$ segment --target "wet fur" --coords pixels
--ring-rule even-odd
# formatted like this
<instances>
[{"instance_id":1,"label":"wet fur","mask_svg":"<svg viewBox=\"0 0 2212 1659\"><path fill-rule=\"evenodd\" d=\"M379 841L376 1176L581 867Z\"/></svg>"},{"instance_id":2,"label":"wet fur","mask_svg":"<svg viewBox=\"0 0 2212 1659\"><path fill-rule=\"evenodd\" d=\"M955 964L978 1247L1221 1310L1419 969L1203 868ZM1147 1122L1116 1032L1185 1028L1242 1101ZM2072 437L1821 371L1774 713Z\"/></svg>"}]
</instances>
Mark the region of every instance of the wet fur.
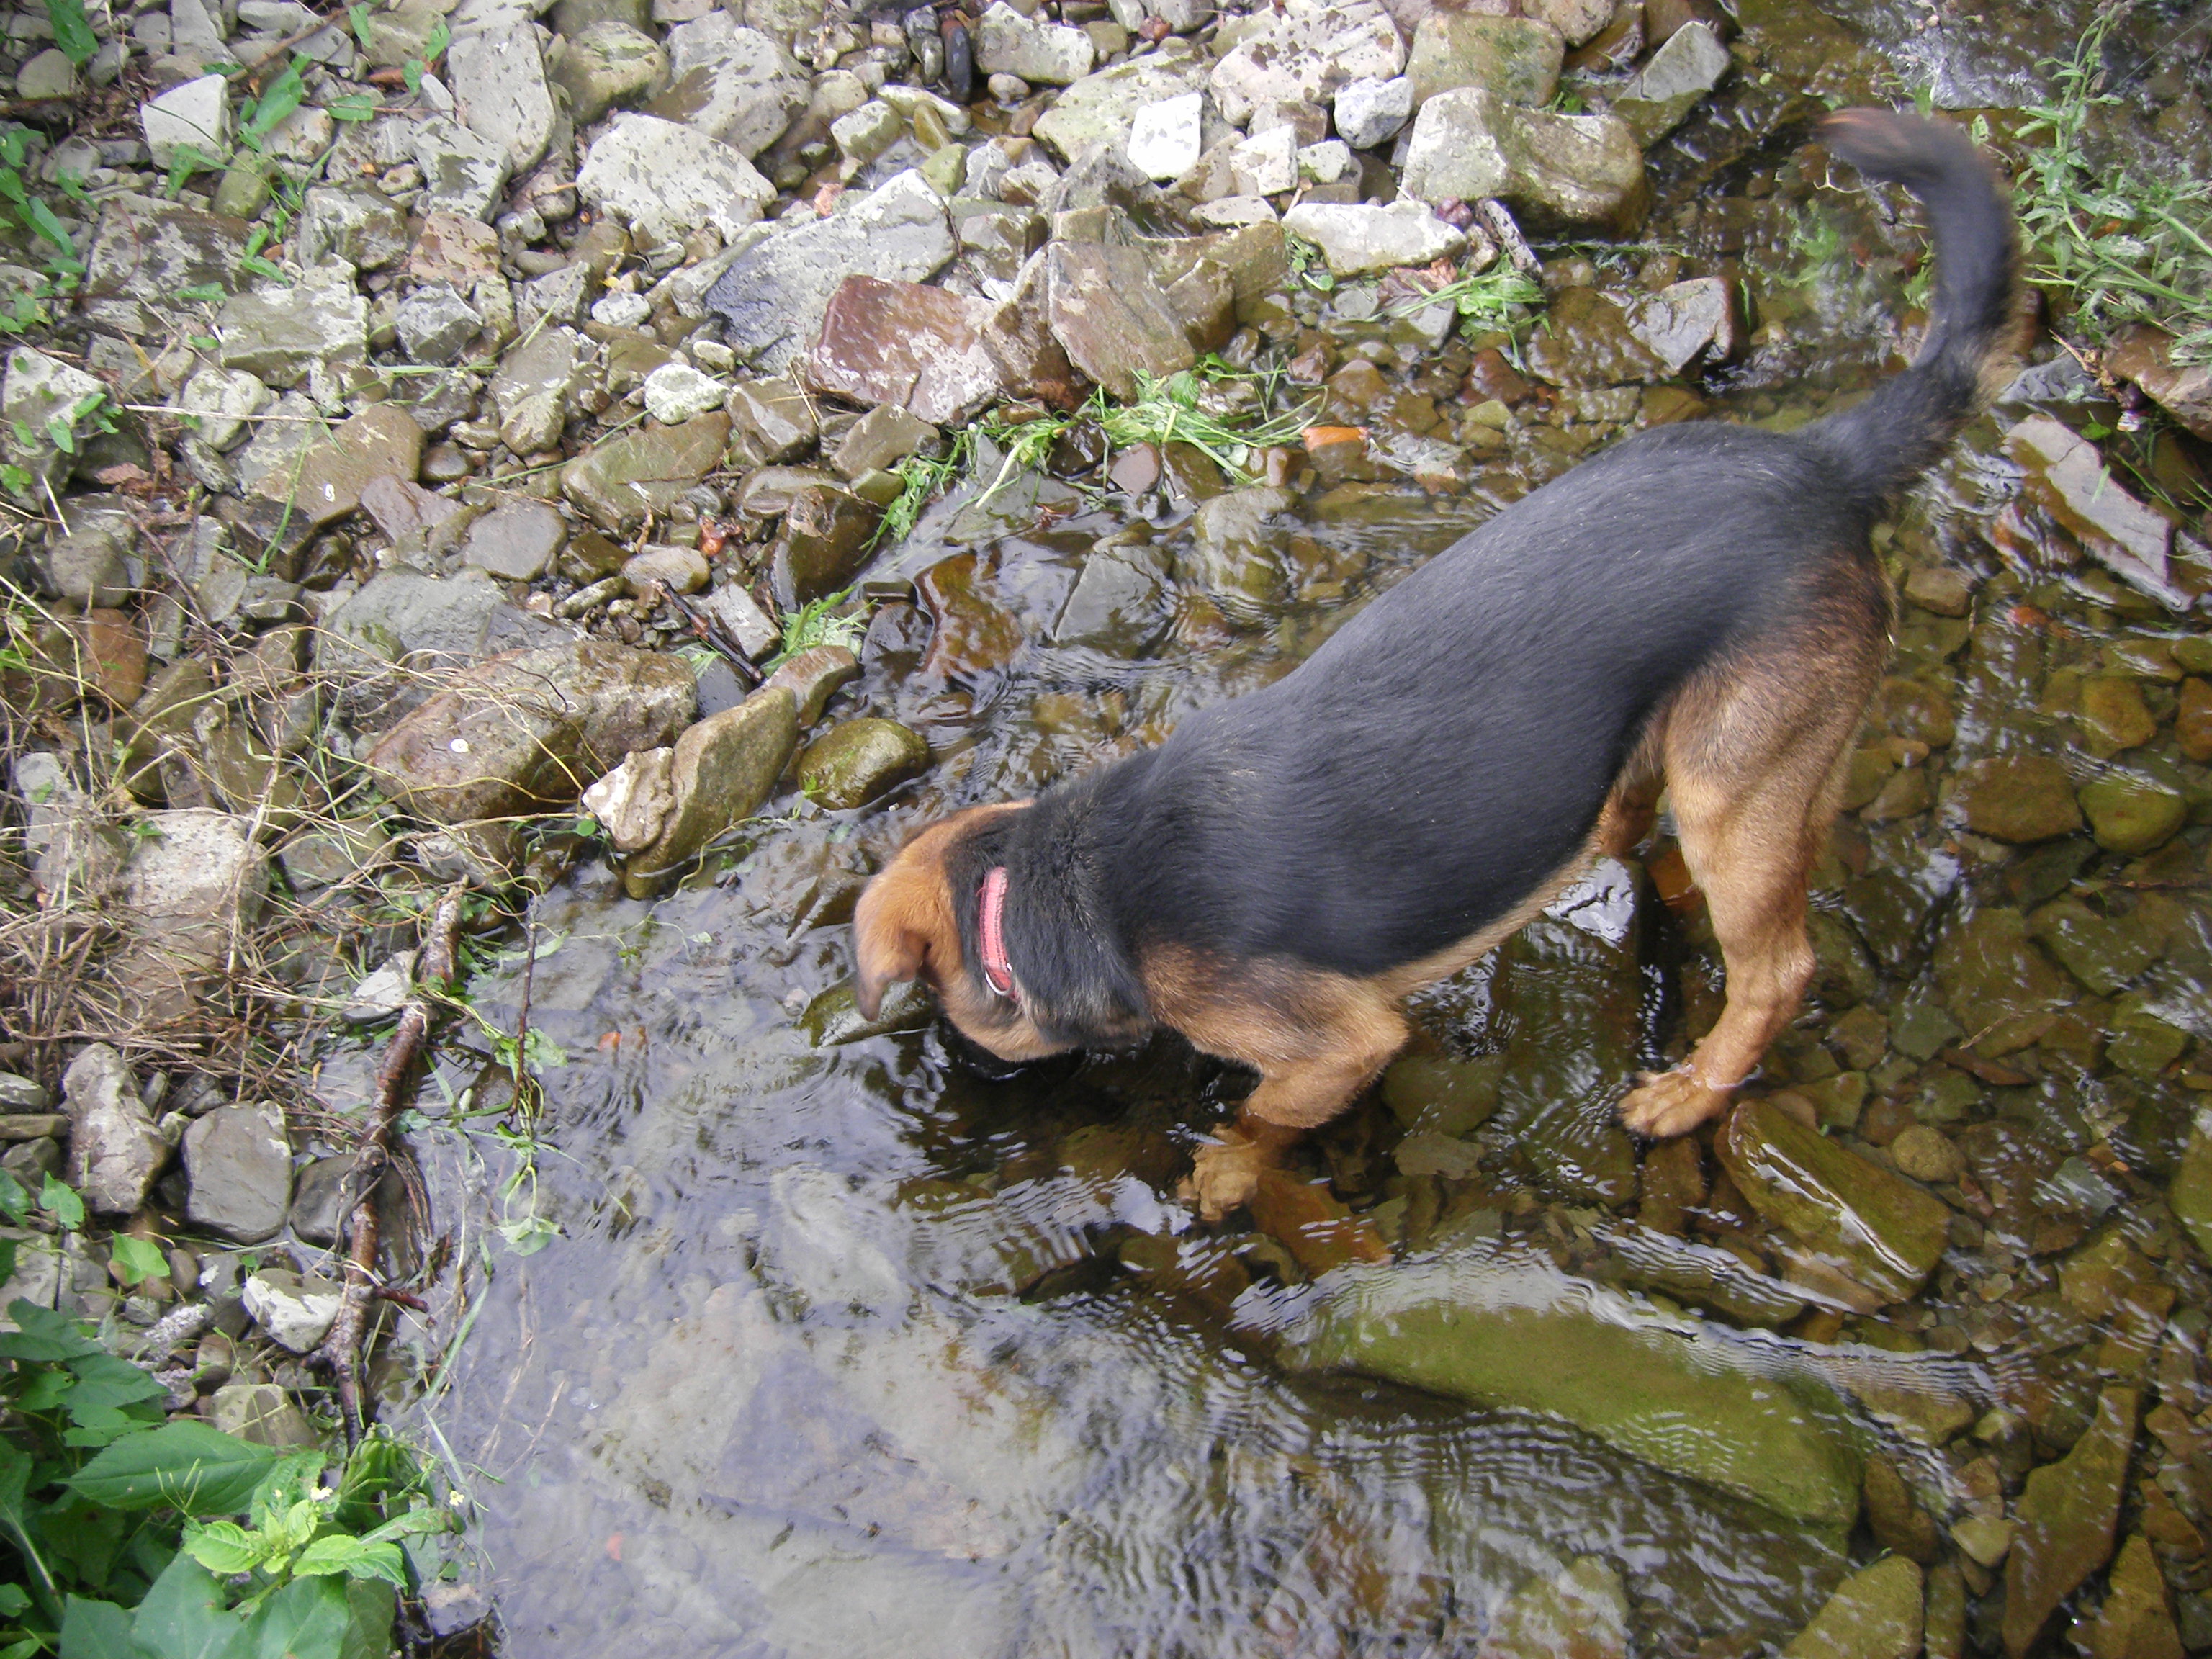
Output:
<instances>
[{"instance_id":1,"label":"wet fur","mask_svg":"<svg viewBox=\"0 0 2212 1659\"><path fill-rule=\"evenodd\" d=\"M1370 605L1285 680L1188 719L1164 744L1050 790L1028 806L970 809L926 831L867 889L856 919L860 1001L871 1010L890 980L922 973L968 1036L1010 1059L1122 1042L1160 1024L1261 1073L1234 1130L1200 1159L1199 1195L1210 1213L1248 1196L1259 1164L1348 1103L1404 1042L1403 995L1468 964L1528 920L1596 854L1635 846L1664 787L1692 874L1705 894L1729 975L1726 1011L1686 1063L1631 1091L1622 1116L1644 1133L1680 1133L1719 1110L1798 1006L1814 964L1804 927L1807 878L1838 805L1849 746L1887 659L1892 602L1869 532L1978 406L1980 382L2010 334L2014 259L2010 214L1986 165L1955 131L1883 111L1832 117L1823 134L1837 154L1922 196L1936 233L1940 268L1934 322L1917 362L1854 407L1790 435L1714 423L1671 426L1632 436L1501 513ZM1005 927L1019 1005L992 995L977 973L977 890L996 865L1010 872Z\"/></svg>"}]
</instances>

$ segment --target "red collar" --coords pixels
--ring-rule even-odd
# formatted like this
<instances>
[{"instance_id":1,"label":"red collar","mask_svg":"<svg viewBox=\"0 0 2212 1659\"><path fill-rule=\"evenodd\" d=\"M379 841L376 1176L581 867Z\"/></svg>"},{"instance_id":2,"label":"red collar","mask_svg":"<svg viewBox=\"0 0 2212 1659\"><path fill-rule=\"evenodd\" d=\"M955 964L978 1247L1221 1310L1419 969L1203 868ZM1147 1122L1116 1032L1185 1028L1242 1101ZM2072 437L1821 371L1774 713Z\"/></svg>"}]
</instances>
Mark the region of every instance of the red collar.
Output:
<instances>
[{"instance_id":1,"label":"red collar","mask_svg":"<svg viewBox=\"0 0 2212 1659\"><path fill-rule=\"evenodd\" d=\"M981 966L984 980L994 993L1010 1000L1017 1000L1016 985L1004 938L1004 911L1008 886L1008 874L1002 866L988 872L979 893L979 926Z\"/></svg>"}]
</instances>

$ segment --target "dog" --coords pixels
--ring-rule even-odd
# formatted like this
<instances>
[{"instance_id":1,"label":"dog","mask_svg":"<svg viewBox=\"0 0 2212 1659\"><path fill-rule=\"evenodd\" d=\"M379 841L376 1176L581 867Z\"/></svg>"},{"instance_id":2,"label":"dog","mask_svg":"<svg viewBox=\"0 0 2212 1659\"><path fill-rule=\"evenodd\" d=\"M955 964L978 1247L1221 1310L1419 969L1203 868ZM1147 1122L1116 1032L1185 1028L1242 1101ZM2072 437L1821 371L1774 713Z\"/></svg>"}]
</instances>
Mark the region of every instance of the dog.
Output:
<instances>
[{"instance_id":1,"label":"dog","mask_svg":"<svg viewBox=\"0 0 2212 1659\"><path fill-rule=\"evenodd\" d=\"M1407 994L1468 967L1526 923L1599 855L1626 854L1648 835L1662 788L1725 961L1725 1011L1683 1064L1634 1082L1618 1108L1628 1128L1648 1138L1682 1135L1721 1111L1797 1009L1815 967L1807 933L1808 880L1839 803L1851 742L1887 659L1894 600L1869 535L1984 403L2010 353L2017 256L2012 214L1996 174L1954 129L1879 109L1832 115L1820 133L1832 154L1917 196L1932 226L1938 274L1929 328L1914 363L1854 405L1789 434L1705 422L1639 432L1513 504L1378 597L1282 681L1189 717L1164 743L1019 802L966 808L915 836L865 889L854 919L857 1004L873 1018L889 984L921 975L967 1039L1008 1061L1127 1043L1162 1025L1260 1075L1233 1123L1198 1152L1190 1186L1209 1220L1243 1203L1297 1136L1343 1111L1406 1042Z\"/></svg>"}]
</instances>

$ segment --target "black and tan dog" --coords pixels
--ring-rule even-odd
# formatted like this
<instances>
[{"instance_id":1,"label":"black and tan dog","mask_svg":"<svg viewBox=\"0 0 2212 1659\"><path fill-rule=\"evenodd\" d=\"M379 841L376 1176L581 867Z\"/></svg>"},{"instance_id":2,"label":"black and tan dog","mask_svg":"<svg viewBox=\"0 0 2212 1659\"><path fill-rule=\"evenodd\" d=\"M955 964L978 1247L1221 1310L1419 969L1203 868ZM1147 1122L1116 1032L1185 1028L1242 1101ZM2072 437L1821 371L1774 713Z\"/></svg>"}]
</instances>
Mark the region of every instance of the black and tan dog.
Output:
<instances>
[{"instance_id":1,"label":"black and tan dog","mask_svg":"<svg viewBox=\"0 0 2212 1659\"><path fill-rule=\"evenodd\" d=\"M1830 117L1822 135L1834 154L1919 196L1932 223L1939 265L1931 326L1917 362L1855 406L1789 435L1711 422L1635 434L1501 513L1376 600L1280 683L1188 718L1165 743L1020 803L967 809L914 837L861 897L854 923L860 1007L872 1017L889 982L924 975L960 1032L1009 1060L1127 1042L1161 1024L1261 1074L1233 1127L1199 1154L1194 1184L1209 1217L1248 1199L1265 1161L1344 1109L1404 1042L1406 994L1469 965L1525 923L1594 858L1639 842L1662 787L1726 961L1726 1010L1684 1065L1638 1082L1619 1108L1633 1131L1680 1135L1720 1111L1797 1007L1814 966L1805 927L1808 878L1837 806L1849 746L1886 661L1893 602L1869 532L1973 413L2010 337L2015 258L2011 215L1991 170L1956 131L1876 109Z\"/></svg>"}]
</instances>

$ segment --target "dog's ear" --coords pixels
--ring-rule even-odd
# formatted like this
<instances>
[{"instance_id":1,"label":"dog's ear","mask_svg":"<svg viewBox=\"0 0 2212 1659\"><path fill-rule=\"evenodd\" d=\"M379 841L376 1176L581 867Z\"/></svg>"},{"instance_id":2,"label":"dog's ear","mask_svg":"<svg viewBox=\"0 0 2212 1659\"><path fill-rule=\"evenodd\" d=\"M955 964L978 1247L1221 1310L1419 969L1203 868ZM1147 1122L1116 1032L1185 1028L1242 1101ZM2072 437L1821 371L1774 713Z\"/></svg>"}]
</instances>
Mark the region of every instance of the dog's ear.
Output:
<instances>
[{"instance_id":1,"label":"dog's ear","mask_svg":"<svg viewBox=\"0 0 2212 1659\"><path fill-rule=\"evenodd\" d=\"M856 907L854 931L857 974L856 1002L864 1019L877 1018L886 988L893 983L913 979L928 964L933 951L948 949L957 955L957 939L951 939L952 919L941 866L935 859L917 859L910 848L868 884Z\"/></svg>"}]
</instances>

